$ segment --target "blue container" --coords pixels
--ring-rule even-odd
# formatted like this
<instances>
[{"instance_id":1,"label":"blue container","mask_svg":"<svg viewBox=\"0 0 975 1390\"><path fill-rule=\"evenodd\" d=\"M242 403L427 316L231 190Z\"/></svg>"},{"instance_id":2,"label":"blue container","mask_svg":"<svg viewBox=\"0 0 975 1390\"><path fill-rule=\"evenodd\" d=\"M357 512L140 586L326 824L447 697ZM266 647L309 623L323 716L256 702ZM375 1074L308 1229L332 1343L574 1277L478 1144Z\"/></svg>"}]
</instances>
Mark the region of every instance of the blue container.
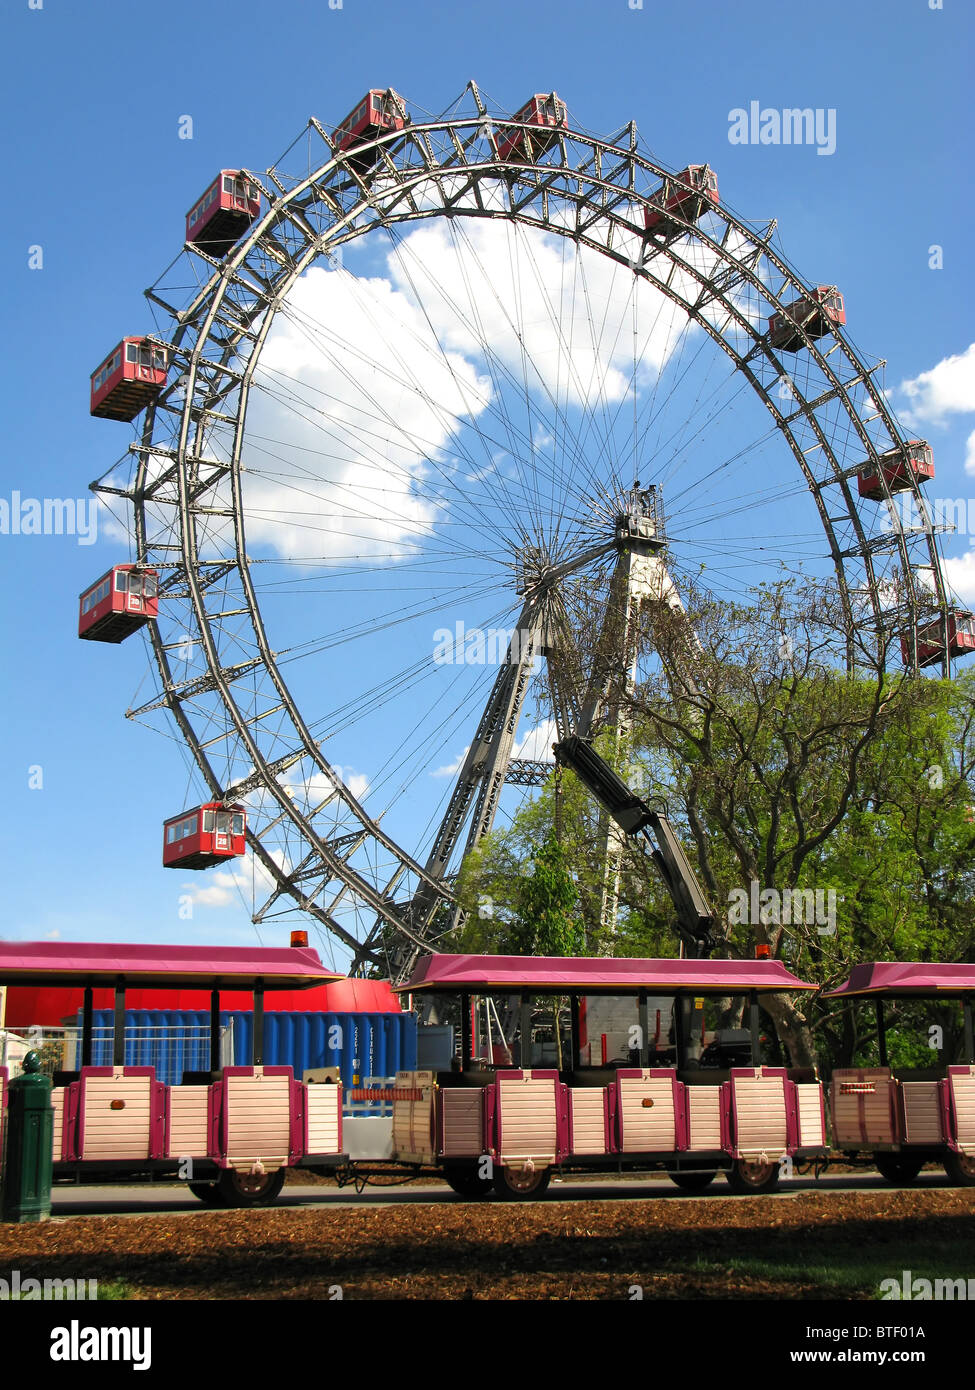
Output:
<instances>
[{"instance_id":1,"label":"blue container","mask_svg":"<svg viewBox=\"0 0 975 1390\"><path fill-rule=\"evenodd\" d=\"M410 1013L295 1013L267 1012L265 1016L264 1060L267 1064L290 1065L298 1078L304 1071L326 1067L338 1067L343 1086L363 1085L365 1077L389 1077L399 1070L411 1070L416 1068L417 1040L416 1016ZM222 1023L232 1019L235 1065L249 1065L252 1056L253 1014L250 1010L220 1016Z\"/></svg>"}]
</instances>

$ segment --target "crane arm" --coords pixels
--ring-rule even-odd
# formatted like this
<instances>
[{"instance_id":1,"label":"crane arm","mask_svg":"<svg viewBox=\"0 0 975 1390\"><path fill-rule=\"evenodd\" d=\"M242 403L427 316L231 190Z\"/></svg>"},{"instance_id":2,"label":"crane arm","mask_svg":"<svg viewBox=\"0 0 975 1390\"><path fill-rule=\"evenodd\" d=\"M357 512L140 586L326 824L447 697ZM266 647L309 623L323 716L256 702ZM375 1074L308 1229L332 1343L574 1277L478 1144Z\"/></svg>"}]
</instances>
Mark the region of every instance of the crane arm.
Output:
<instances>
[{"instance_id":1,"label":"crane arm","mask_svg":"<svg viewBox=\"0 0 975 1390\"><path fill-rule=\"evenodd\" d=\"M692 866L669 820L636 795L583 738L570 736L553 745L556 761L572 770L628 836L642 835L650 842L652 857L675 906L679 932L697 958L707 958L713 946L713 932L719 923L698 882Z\"/></svg>"}]
</instances>

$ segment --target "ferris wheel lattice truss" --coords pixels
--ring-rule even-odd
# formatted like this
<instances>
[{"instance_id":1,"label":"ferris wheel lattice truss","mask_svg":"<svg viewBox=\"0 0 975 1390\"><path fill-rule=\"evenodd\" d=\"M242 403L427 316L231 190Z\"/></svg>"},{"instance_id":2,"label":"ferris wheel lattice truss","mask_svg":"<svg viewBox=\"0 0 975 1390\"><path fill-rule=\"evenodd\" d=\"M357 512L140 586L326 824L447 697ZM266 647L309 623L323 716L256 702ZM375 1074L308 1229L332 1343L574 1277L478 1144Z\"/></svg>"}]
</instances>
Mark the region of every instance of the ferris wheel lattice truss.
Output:
<instances>
[{"instance_id":1,"label":"ferris wheel lattice truss","mask_svg":"<svg viewBox=\"0 0 975 1390\"><path fill-rule=\"evenodd\" d=\"M512 116L492 114L472 82L447 116L414 119L395 92L384 93L398 119L354 143L311 120L300 138L302 170L284 172L299 142L263 176L241 170L262 197L243 237L209 249L190 242L147 295L158 325L150 341L168 354L168 383L145 408L139 433L122 462L91 486L108 505L130 506L133 561L159 572L159 620L147 626L159 688L129 716L168 712L213 800L248 805L248 843L268 892L252 913L257 922L298 910L316 921L351 958L351 972L380 968L401 979L456 915L450 866L492 828L504 785L538 786L552 767L519 751L516 734L531 674L543 657L558 733L590 731L607 697L605 679L575 669L564 584L596 570L609 582L608 613L649 595L679 611L656 490L620 478L587 499L595 520L556 536L528 519L506 545L520 605L512 646L501 662L426 859L415 858L368 810L327 756L293 696L267 633L245 534L245 421L269 334L296 284L316 262L335 263L345 245L371 232L480 219L559 238L577 255L593 253L653 290L719 349L768 410L772 434L789 450L822 532L846 628L846 661L901 645L908 671L928 662L917 635L938 632L941 669L950 674L950 626L956 612L946 588L937 534L917 473L905 466L912 448L885 402L879 360L868 365L836 322L814 325L821 303L773 245L774 222L755 228L657 163L641 150L633 123L609 141L575 130L552 93L557 119L540 130L530 106ZM905 526L892 493L910 488L920 525ZM632 663L631 614L615 654L624 667ZM873 471L873 500L866 504L857 487L865 467ZM185 670L187 646L203 669ZM603 910L614 910L610 884Z\"/></svg>"}]
</instances>

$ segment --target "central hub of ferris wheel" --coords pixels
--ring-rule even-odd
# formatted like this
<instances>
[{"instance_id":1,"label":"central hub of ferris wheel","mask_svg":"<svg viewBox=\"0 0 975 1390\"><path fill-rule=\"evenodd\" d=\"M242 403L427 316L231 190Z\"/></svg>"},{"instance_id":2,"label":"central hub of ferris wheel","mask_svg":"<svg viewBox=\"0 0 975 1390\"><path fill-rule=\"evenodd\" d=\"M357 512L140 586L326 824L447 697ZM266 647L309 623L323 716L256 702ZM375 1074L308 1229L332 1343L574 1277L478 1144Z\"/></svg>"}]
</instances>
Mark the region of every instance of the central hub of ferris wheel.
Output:
<instances>
[{"instance_id":1,"label":"central hub of ferris wheel","mask_svg":"<svg viewBox=\"0 0 975 1390\"><path fill-rule=\"evenodd\" d=\"M624 497L626 507L616 515L615 540L618 548L629 546L643 553L658 554L666 548L665 520L660 489L655 484L641 489L638 479L632 488Z\"/></svg>"}]
</instances>

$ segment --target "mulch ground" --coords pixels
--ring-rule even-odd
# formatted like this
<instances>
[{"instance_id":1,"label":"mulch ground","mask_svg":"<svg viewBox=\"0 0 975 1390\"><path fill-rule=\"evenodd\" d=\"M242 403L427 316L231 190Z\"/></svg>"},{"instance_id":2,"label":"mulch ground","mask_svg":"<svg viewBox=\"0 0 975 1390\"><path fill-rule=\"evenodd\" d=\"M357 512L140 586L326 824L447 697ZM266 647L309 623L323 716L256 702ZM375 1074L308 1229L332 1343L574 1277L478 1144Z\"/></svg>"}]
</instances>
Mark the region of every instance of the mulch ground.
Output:
<instances>
[{"instance_id":1,"label":"mulch ground","mask_svg":"<svg viewBox=\"0 0 975 1390\"><path fill-rule=\"evenodd\" d=\"M859 1193L803 1193L791 1199L653 1200L514 1203L460 1201L360 1208L194 1212L175 1216L66 1218L32 1226L0 1226L0 1276L17 1267L23 1277L72 1277L124 1282L130 1297L142 1299L547 1299L627 1299L632 1285L641 1285L645 1298L820 1298L836 1296L836 1290L800 1273L778 1280L736 1269L736 1261L796 1261L802 1270L832 1264L841 1250L850 1258L883 1259L885 1246L898 1266L906 1244L916 1251L948 1244L975 1250L975 1191L940 1189ZM876 1286L853 1292L853 1297L876 1298ZM697 1260L710 1267L708 1273L693 1270Z\"/></svg>"}]
</instances>

